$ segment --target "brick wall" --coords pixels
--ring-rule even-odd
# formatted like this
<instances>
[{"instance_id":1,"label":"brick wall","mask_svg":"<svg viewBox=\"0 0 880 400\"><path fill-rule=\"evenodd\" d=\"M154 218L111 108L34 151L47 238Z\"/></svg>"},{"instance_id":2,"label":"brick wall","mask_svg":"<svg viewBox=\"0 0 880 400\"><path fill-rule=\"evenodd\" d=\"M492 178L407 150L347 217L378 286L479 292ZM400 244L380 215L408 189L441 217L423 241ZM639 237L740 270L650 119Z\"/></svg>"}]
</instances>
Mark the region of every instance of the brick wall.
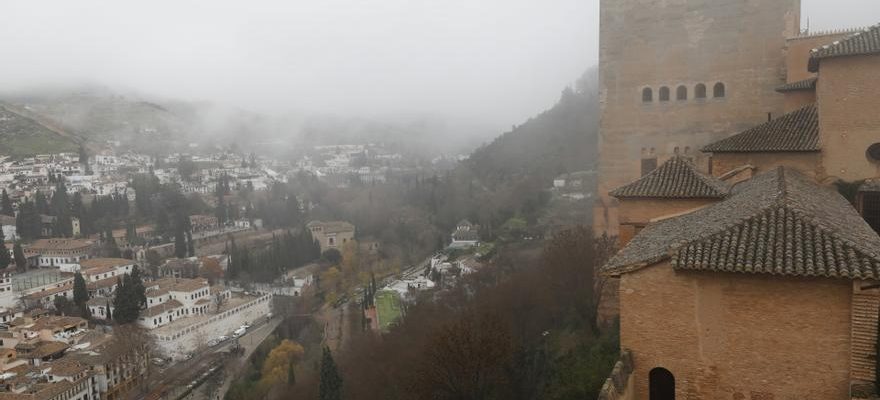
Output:
<instances>
[{"instance_id":1,"label":"brick wall","mask_svg":"<svg viewBox=\"0 0 880 400\"><path fill-rule=\"evenodd\" d=\"M870 286L877 286L872 283L854 282L853 287L852 316L852 346L851 359L852 379L857 382L859 381L867 383L873 382L875 377L875 366L878 314L880 310L880 289ZM867 288L862 289L863 285Z\"/></svg>"},{"instance_id":2,"label":"brick wall","mask_svg":"<svg viewBox=\"0 0 880 400\"><path fill-rule=\"evenodd\" d=\"M865 154L869 145L880 142L880 82L877 75L880 70L880 54L871 56L843 57L821 60L817 90L819 109L819 121L823 156L822 161L822 170L829 180L840 179L851 181L880 176L880 162L869 161Z\"/></svg>"},{"instance_id":3,"label":"brick wall","mask_svg":"<svg viewBox=\"0 0 880 400\"><path fill-rule=\"evenodd\" d=\"M753 175L768 171L780 166L784 166L796 169L809 176L815 176L820 157L819 152L790 152L786 153L715 153L712 157L712 174L717 177L725 174L739 167L746 165L751 165L757 168L753 171Z\"/></svg>"},{"instance_id":4,"label":"brick wall","mask_svg":"<svg viewBox=\"0 0 880 400\"><path fill-rule=\"evenodd\" d=\"M817 75L808 71L808 63L811 50L818 47L829 44L846 36L852 32L835 32L837 33L820 34L792 37L787 40L786 47L787 82L797 82Z\"/></svg>"},{"instance_id":5,"label":"brick wall","mask_svg":"<svg viewBox=\"0 0 880 400\"><path fill-rule=\"evenodd\" d=\"M657 157L660 164L677 151L692 155L700 170L706 170L708 158L698 151L702 146L766 121L767 113L780 114L783 109L783 96L773 90L786 80L784 52L786 37L795 36L799 27L800 0L759 1L739 0L683 0L669 1L617 0L600 2L600 134L598 202L594 211L594 222L597 231L615 235L617 210L614 203L607 195L608 191L637 179L640 175L640 161L643 156ZM698 82L707 85L708 99L696 99L693 93ZM725 98L713 98L712 89L716 82L725 83ZM663 86L670 88L670 101L658 102L658 91ZM688 100L676 101L676 88L681 85L688 89ZM642 102L642 91L646 86L652 88L654 101L647 103Z\"/></svg>"},{"instance_id":6,"label":"brick wall","mask_svg":"<svg viewBox=\"0 0 880 400\"><path fill-rule=\"evenodd\" d=\"M799 90L801 91L796 91L784 93L785 98L784 105L784 113L787 113L795 111L808 105L816 102L816 93L812 90ZM772 117L775 118L780 116L778 115Z\"/></svg>"},{"instance_id":7,"label":"brick wall","mask_svg":"<svg viewBox=\"0 0 880 400\"><path fill-rule=\"evenodd\" d=\"M645 226L651 221L658 218L682 213L696 209L715 202L717 200L711 199L621 199L619 202L619 210L618 214L620 225L618 237L618 245L622 247L637 233L640 228Z\"/></svg>"},{"instance_id":8,"label":"brick wall","mask_svg":"<svg viewBox=\"0 0 880 400\"><path fill-rule=\"evenodd\" d=\"M849 281L828 279L789 279L765 276L715 273L675 273L669 264L664 262L622 276L620 281L621 347L632 350L636 398L648 398L648 372L655 367L664 367L675 375L677 397L685 399L848 399L850 378L851 309L852 289Z\"/></svg>"}]
</instances>

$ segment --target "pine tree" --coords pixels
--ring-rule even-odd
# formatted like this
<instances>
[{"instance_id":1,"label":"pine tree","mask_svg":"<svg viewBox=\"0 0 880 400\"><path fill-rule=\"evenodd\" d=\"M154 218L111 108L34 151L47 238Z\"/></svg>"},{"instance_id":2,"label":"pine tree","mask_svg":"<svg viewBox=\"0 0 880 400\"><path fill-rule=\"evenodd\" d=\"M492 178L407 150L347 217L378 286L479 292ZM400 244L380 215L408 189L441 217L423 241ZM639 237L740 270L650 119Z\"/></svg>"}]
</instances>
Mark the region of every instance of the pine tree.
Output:
<instances>
[{"instance_id":1,"label":"pine tree","mask_svg":"<svg viewBox=\"0 0 880 400\"><path fill-rule=\"evenodd\" d=\"M0 195L0 214L10 216L14 216L14 210L10 199L6 190L7 189L2 189L2 195Z\"/></svg>"},{"instance_id":2,"label":"pine tree","mask_svg":"<svg viewBox=\"0 0 880 400\"><path fill-rule=\"evenodd\" d=\"M73 296L74 302L77 306L81 308L86 305L89 298L85 280L80 272L76 272L74 276Z\"/></svg>"},{"instance_id":3,"label":"pine tree","mask_svg":"<svg viewBox=\"0 0 880 400\"><path fill-rule=\"evenodd\" d=\"M20 273L26 271L27 267L27 260L24 254L22 247L20 243L16 243L13 248L14 261L17 269Z\"/></svg>"},{"instance_id":4,"label":"pine tree","mask_svg":"<svg viewBox=\"0 0 880 400\"><path fill-rule=\"evenodd\" d=\"M342 400L342 379L338 371L329 348L330 347L324 346L320 368L319 400Z\"/></svg>"},{"instance_id":5,"label":"pine tree","mask_svg":"<svg viewBox=\"0 0 880 400\"><path fill-rule=\"evenodd\" d=\"M0 231L0 269L4 269L8 267L13 261L11 256L5 245L5 237L1 228Z\"/></svg>"}]
</instances>

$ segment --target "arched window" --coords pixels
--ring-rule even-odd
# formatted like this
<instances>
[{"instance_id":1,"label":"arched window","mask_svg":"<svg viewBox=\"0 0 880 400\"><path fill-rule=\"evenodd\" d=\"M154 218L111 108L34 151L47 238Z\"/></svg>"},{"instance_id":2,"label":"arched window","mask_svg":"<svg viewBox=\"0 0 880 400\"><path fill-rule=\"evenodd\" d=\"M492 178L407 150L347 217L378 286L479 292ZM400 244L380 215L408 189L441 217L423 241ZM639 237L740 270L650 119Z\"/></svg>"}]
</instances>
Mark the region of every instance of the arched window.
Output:
<instances>
[{"instance_id":1,"label":"arched window","mask_svg":"<svg viewBox=\"0 0 880 400\"><path fill-rule=\"evenodd\" d=\"M669 88L664 86L659 89L659 101L669 101L670 99L670 92Z\"/></svg>"},{"instance_id":2,"label":"arched window","mask_svg":"<svg viewBox=\"0 0 880 400\"><path fill-rule=\"evenodd\" d=\"M645 102L652 102L653 100L653 92L651 88L644 88L642 92L642 101Z\"/></svg>"},{"instance_id":3,"label":"arched window","mask_svg":"<svg viewBox=\"0 0 880 400\"><path fill-rule=\"evenodd\" d=\"M699 99L703 99L707 97L707 92L705 84L700 83L696 85L694 90L695 94L694 93L695 98Z\"/></svg>"},{"instance_id":4,"label":"arched window","mask_svg":"<svg viewBox=\"0 0 880 400\"><path fill-rule=\"evenodd\" d=\"M673 374L665 368L659 367L652 369L649 373L649 400L675 400L675 380Z\"/></svg>"},{"instance_id":5,"label":"arched window","mask_svg":"<svg viewBox=\"0 0 880 400\"><path fill-rule=\"evenodd\" d=\"M725 86L723 83L719 82L714 85L713 92L713 97L717 98L721 98L725 97Z\"/></svg>"},{"instance_id":6,"label":"arched window","mask_svg":"<svg viewBox=\"0 0 880 400\"><path fill-rule=\"evenodd\" d=\"M680 101L687 100L687 88L682 85L677 88L676 97L676 99Z\"/></svg>"}]
</instances>

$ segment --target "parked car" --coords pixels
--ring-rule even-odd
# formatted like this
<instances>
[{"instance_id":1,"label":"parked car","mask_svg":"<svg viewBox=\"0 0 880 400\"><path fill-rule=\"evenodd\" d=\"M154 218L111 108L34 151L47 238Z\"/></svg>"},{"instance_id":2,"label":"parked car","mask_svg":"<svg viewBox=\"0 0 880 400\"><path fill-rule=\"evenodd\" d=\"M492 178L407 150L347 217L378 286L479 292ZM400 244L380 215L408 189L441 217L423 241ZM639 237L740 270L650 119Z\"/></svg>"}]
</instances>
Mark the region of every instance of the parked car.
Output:
<instances>
[{"instance_id":1,"label":"parked car","mask_svg":"<svg viewBox=\"0 0 880 400\"><path fill-rule=\"evenodd\" d=\"M216 339L220 342L224 342L228 340L229 340L229 336L223 335L219 337Z\"/></svg>"},{"instance_id":2,"label":"parked car","mask_svg":"<svg viewBox=\"0 0 880 400\"><path fill-rule=\"evenodd\" d=\"M220 342L220 340L218 339L212 339L207 343L209 347L213 347L219 344Z\"/></svg>"}]
</instances>

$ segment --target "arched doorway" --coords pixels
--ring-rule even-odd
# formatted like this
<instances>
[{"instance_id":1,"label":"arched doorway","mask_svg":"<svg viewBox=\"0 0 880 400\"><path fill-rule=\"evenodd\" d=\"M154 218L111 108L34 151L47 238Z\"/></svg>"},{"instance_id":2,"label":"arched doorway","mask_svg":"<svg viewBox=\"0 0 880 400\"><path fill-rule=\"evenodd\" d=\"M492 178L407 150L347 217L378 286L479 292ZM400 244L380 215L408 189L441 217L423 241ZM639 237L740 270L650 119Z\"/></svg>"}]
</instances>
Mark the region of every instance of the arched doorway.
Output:
<instances>
[{"instance_id":1,"label":"arched doorway","mask_svg":"<svg viewBox=\"0 0 880 400\"><path fill-rule=\"evenodd\" d=\"M658 367L651 370L649 374L649 400L675 400L675 379L672 373L666 369L661 367Z\"/></svg>"}]
</instances>

